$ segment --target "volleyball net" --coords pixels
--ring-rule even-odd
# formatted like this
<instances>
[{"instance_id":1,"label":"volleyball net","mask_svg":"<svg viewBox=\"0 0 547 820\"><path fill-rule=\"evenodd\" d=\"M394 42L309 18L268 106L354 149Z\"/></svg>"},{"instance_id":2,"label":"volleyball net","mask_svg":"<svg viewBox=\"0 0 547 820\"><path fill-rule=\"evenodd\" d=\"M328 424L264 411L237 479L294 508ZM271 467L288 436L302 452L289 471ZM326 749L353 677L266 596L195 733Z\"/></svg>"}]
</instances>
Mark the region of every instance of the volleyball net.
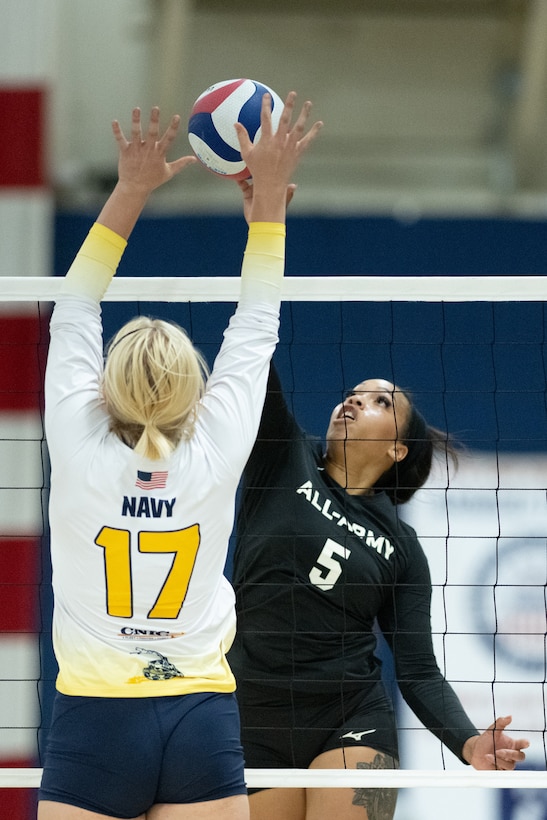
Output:
<instances>
[{"instance_id":1,"label":"volleyball net","mask_svg":"<svg viewBox=\"0 0 547 820\"><path fill-rule=\"evenodd\" d=\"M288 277L284 284L280 339L275 358L289 402L302 427L321 437L332 409L347 389L368 377L383 377L410 391L428 421L466 445L457 470L441 463L426 485L404 509L404 515L417 531L431 566L433 585L432 625L438 663L479 728L485 729L498 715L513 714L510 732L530 739L527 764L516 772L477 772L461 765L412 715L397 696L395 681L389 681L396 702L401 749L401 770L246 770L248 787L329 787L543 789L547 787L546 633L547 536L547 277ZM47 321L61 278L0 278L0 303L5 335L0 341L0 483L0 584L5 604L0 611L0 784L3 788L35 788L40 782L40 756L50 714L56 671L51 649L51 595L47 553L47 518L48 466L42 426L42 378L48 339ZM119 278L114 279L103 304L105 341L131 316L141 313L177 320L212 363L239 292L239 278ZM37 766L17 764L21 759L34 760Z\"/></svg>"}]
</instances>

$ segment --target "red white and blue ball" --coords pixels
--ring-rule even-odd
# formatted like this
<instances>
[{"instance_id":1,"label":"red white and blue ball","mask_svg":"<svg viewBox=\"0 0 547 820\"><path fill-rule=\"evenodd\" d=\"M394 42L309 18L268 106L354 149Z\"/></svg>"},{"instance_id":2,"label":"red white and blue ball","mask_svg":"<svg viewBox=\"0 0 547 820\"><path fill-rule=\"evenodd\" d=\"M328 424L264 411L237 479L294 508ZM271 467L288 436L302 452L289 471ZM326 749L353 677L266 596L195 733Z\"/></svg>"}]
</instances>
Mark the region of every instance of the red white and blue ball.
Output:
<instances>
[{"instance_id":1,"label":"red white and blue ball","mask_svg":"<svg viewBox=\"0 0 547 820\"><path fill-rule=\"evenodd\" d=\"M196 156L206 168L218 175L237 180L250 178L251 174L241 156L239 142L234 123L239 122L245 126L253 143L257 142L261 135L260 117L263 95L268 92L272 100L272 121L273 131L277 129L283 108L283 103L279 96L268 86L250 79L235 79L219 82L211 86L196 99L189 118L188 133L190 144Z\"/></svg>"}]
</instances>

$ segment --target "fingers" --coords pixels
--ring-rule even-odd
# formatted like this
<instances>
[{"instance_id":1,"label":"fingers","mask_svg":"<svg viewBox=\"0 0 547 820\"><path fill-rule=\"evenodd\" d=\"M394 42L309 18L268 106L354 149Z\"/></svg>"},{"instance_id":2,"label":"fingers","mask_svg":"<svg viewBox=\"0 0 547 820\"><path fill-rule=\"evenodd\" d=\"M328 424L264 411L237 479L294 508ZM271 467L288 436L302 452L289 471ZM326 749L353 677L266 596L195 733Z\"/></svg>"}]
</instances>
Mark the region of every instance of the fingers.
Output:
<instances>
[{"instance_id":1,"label":"fingers","mask_svg":"<svg viewBox=\"0 0 547 820\"><path fill-rule=\"evenodd\" d=\"M297 136L299 149L302 151L306 150L311 143L315 138L323 126L323 121L318 121L313 124L306 134L304 133L306 124L312 109L312 103L308 100L303 106L294 128L295 135Z\"/></svg>"},{"instance_id":2,"label":"fingers","mask_svg":"<svg viewBox=\"0 0 547 820\"><path fill-rule=\"evenodd\" d=\"M299 142L304 133L306 123L309 117L311 111L312 105L311 101L306 101L303 105L290 134L298 140Z\"/></svg>"},{"instance_id":3,"label":"fingers","mask_svg":"<svg viewBox=\"0 0 547 820\"><path fill-rule=\"evenodd\" d=\"M292 91L287 95L276 133L284 136L290 132L291 128L291 123L293 115L296 98L296 92ZM269 133L271 133L271 99L269 95L267 95L269 100L267 112L264 111L264 100L263 103L262 115L266 114L267 123L261 122L263 134L266 133L264 126L269 127Z\"/></svg>"},{"instance_id":4,"label":"fingers","mask_svg":"<svg viewBox=\"0 0 547 820\"><path fill-rule=\"evenodd\" d=\"M240 152L243 156L252 146L252 143L250 139L249 135L245 127L240 123L238 122L234 124L240 147Z\"/></svg>"},{"instance_id":5,"label":"fingers","mask_svg":"<svg viewBox=\"0 0 547 820\"><path fill-rule=\"evenodd\" d=\"M159 135L159 121L160 115L159 108L156 106L151 109L148 127L147 138L152 140L157 143Z\"/></svg>"},{"instance_id":6,"label":"fingers","mask_svg":"<svg viewBox=\"0 0 547 820\"><path fill-rule=\"evenodd\" d=\"M133 108L131 119L131 133L129 139L126 138L118 121L112 123L113 134L118 144L119 153L118 162L118 177L125 182L149 192L162 185L190 165L197 163L197 159L193 154L180 157L172 161L167 161L167 153L176 137L180 124L180 116L176 115L172 117L166 130L161 135L160 128L160 110L157 105L151 109L148 122L143 130L140 108Z\"/></svg>"},{"instance_id":7,"label":"fingers","mask_svg":"<svg viewBox=\"0 0 547 820\"><path fill-rule=\"evenodd\" d=\"M152 138L158 141L158 146L165 153L176 138L180 124L180 115L175 115L172 117L169 125L165 132L159 141L157 139L159 131L159 108L158 110L158 126L156 130L150 130L149 132Z\"/></svg>"},{"instance_id":8,"label":"fingers","mask_svg":"<svg viewBox=\"0 0 547 820\"><path fill-rule=\"evenodd\" d=\"M180 123L180 115L174 115L171 119L169 126L160 139L160 110L158 106L154 106L151 110L147 135L147 139L158 144L158 148L165 154L177 135Z\"/></svg>"},{"instance_id":9,"label":"fingers","mask_svg":"<svg viewBox=\"0 0 547 820\"><path fill-rule=\"evenodd\" d=\"M309 100L304 103L293 126L292 122L297 94L292 90L286 98L275 134L273 133L272 118L272 96L267 92L263 95L261 107L261 141L267 142L272 139L277 142L283 144L287 142L293 146L297 146L297 153L303 152L314 139L323 125L322 121L315 122L306 135L305 131L306 125L313 105ZM234 125L238 138L242 156L246 156L254 146L245 127L240 123L235 123Z\"/></svg>"},{"instance_id":10,"label":"fingers","mask_svg":"<svg viewBox=\"0 0 547 820\"><path fill-rule=\"evenodd\" d=\"M154 142L158 142L161 146L170 144L175 137L180 123L180 115L173 116L169 126L160 139L160 110L157 105L151 108L146 138ZM140 109L136 108L133 113L132 127L132 136L135 140L142 139L142 132L140 118Z\"/></svg>"},{"instance_id":11,"label":"fingers","mask_svg":"<svg viewBox=\"0 0 547 820\"><path fill-rule=\"evenodd\" d=\"M490 735L493 741L493 751L484 755L484 758L493 769L506 770L513 770L517 764L523 762L526 758L524 750L528 748L530 744L527 739L520 739L514 740L509 736L502 734L512 721L511 715L497 718L485 732L484 735Z\"/></svg>"},{"instance_id":12,"label":"fingers","mask_svg":"<svg viewBox=\"0 0 547 820\"><path fill-rule=\"evenodd\" d=\"M287 96L278 126L277 133L283 136L288 135L295 141L299 141L304 134L305 126L311 110L312 104L310 101L306 101L302 107L296 121L291 128L291 124L293 117L296 99L296 92L292 91ZM271 117L270 119L270 128L271 126Z\"/></svg>"},{"instance_id":13,"label":"fingers","mask_svg":"<svg viewBox=\"0 0 547 820\"><path fill-rule=\"evenodd\" d=\"M269 93L265 93L262 98L260 119L262 134L266 136L271 136L272 132L271 112L272 108L272 98Z\"/></svg>"},{"instance_id":14,"label":"fingers","mask_svg":"<svg viewBox=\"0 0 547 820\"><path fill-rule=\"evenodd\" d=\"M194 155L188 155L180 158L169 163L168 164L172 174L175 175L181 172L182 170L190 165L197 164L198 160Z\"/></svg>"},{"instance_id":15,"label":"fingers","mask_svg":"<svg viewBox=\"0 0 547 820\"><path fill-rule=\"evenodd\" d=\"M139 144L142 140L140 120L140 109L135 107L132 111L131 128L131 141L128 141L123 132L118 120L114 120L112 123L112 130L115 138L120 148L127 148L131 142L139 141Z\"/></svg>"},{"instance_id":16,"label":"fingers","mask_svg":"<svg viewBox=\"0 0 547 820\"><path fill-rule=\"evenodd\" d=\"M139 107L133 109L132 113L131 128L131 142L138 142L142 141L141 120L141 113Z\"/></svg>"},{"instance_id":17,"label":"fingers","mask_svg":"<svg viewBox=\"0 0 547 820\"><path fill-rule=\"evenodd\" d=\"M493 753L485 754L485 760L496 770L513 770L517 764L522 762L526 759L526 755L522 749L500 749Z\"/></svg>"},{"instance_id":18,"label":"fingers","mask_svg":"<svg viewBox=\"0 0 547 820\"><path fill-rule=\"evenodd\" d=\"M292 183L291 183L287 186L286 199L286 206L288 207L294 196L297 186L296 184Z\"/></svg>"},{"instance_id":19,"label":"fingers","mask_svg":"<svg viewBox=\"0 0 547 820\"><path fill-rule=\"evenodd\" d=\"M244 202L252 200L253 195L254 191L253 186L249 180L236 180L236 184L237 184L243 196Z\"/></svg>"},{"instance_id":20,"label":"fingers","mask_svg":"<svg viewBox=\"0 0 547 820\"><path fill-rule=\"evenodd\" d=\"M316 137L319 132L323 126L323 121L316 121L312 126L308 132L303 138L299 140L299 147L301 151L306 150Z\"/></svg>"},{"instance_id":21,"label":"fingers","mask_svg":"<svg viewBox=\"0 0 547 820\"><path fill-rule=\"evenodd\" d=\"M173 116L168 127L160 139L160 110L158 106L154 106L151 110L146 136L147 140L157 144L165 153L177 135L180 124L180 115ZM141 121L141 112L139 107L132 109L131 128L131 138L130 142L126 138L118 121L114 120L112 124L113 133L118 143L126 148L131 143L140 145L143 141Z\"/></svg>"},{"instance_id":22,"label":"fingers","mask_svg":"<svg viewBox=\"0 0 547 820\"><path fill-rule=\"evenodd\" d=\"M292 91L287 100L277 133L287 128L288 138L296 144L300 153L306 150L313 141L323 126L323 121L318 121L313 124L307 133L305 133L306 126L312 109L312 105L311 101L306 101L302 107L296 121L289 131L290 122L293 112L296 94ZM288 115L288 122L284 119Z\"/></svg>"},{"instance_id":23,"label":"fingers","mask_svg":"<svg viewBox=\"0 0 547 820\"><path fill-rule=\"evenodd\" d=\"M512 716L508 716L504 717L498 717L491 725L486 731L493 731L500 732L504 731L507 726L512 722Z\"/></svg>"},{"instance_id":24,"label":"fingers","mask_svg":"<svg viewBox=\"0 0 547 820\"><path fill-rule=\"evenodd\" d=\"M120 148L125 148L128 144L120 125L118 121L114 120L112 123L112 130L115 138Z\"/></svg>"}]
</instances>

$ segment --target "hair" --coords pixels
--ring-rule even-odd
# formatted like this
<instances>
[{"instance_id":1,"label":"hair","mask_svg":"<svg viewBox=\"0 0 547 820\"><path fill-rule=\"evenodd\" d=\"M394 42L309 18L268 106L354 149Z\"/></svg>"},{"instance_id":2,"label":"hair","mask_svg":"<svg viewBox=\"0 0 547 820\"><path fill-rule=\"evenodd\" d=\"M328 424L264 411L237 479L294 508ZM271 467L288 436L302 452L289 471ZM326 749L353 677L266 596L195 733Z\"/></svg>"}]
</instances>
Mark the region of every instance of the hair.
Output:
<instances>
[{"instance_id":1,"label":"hair","mask_svg":"<svg viewBox=\"0 0 547 820\"><path fill-rule=\"evenodd\" d=\"M434 427L430 426L416 407L409 393L401 391L409 403L409 414L398 440L409 449L404 458L396 462L379 478L373 487L385 491L393 505L406 503L426 481L431 471L434 455L438 453L450 457L456 466L458 461L456 447L448 435Z\"/></svg>"},{"instance_id":2,"label":"hair","mask_svg":"<svg viewBox=\"0 0 547 820\"><path fill-rule=\"evenodd\" d=\"M189 439L193 435L199 402L204 393L209 371L206 361L193 345L185 331L174 323L146 317L138 317L125 324L117 333L108 346L102 385L103 396L110 419L110 430L139 454L153 460L158 460L168 457L182 439Z\"/></svg>"}]
</instances>

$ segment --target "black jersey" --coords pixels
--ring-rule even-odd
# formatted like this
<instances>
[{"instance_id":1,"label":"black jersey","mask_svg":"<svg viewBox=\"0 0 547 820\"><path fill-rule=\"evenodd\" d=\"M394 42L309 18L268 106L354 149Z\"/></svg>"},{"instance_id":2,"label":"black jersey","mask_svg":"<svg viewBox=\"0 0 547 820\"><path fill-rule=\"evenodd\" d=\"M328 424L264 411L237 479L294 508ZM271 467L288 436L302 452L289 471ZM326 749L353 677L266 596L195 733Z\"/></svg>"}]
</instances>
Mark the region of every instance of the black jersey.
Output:
<instances>
[{"instance_id":1,"label":"black jersey","mask_svg":"<svg viewBox=\"0 0 547 820\"><path fill-rule=\"evenodd\" d=\"M369 496L351 495L331 479L323 467L322 442L308 436L297 424L286 405L276 373L272 370L258 438L246 468L238 521L233 573L239 629L228 659L237 678L277 686L288 686L312 693L365 687L381 679L381 667L376 652L375 621L379 626L394 655L396 675L402 695L423 724L433 732L459 757L464 741L477 732L438 667L433 650L430 617L431 582L427 560L414 530L404 521L383 491Z\"/></svg>"}]
</instances>

